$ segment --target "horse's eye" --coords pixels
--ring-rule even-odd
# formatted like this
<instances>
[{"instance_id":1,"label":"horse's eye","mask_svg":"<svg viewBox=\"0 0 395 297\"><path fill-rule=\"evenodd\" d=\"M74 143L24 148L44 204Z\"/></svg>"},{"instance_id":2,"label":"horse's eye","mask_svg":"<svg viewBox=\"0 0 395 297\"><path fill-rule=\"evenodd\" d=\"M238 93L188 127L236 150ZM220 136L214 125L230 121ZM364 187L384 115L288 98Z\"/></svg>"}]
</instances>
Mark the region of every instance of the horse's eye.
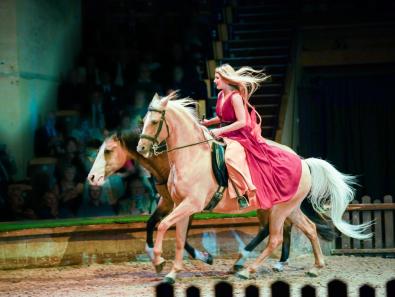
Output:
<instances>
[{"instance_id":1,"label":"horse's eye","mask_svg":"<svg viewBox=\"0 0 395 297\"><path fill-rule=\"evenodd\" d=\"M110 151L112 150L106 149L104 150L104 154L108 154L112 152Z\"/></svg>"},{"instance_id":2,"label":"horse's eye","mask_svg":"<svg viewBox=\"0 0 395 297\"><path fill-rule=\"evenodd\" d=\"M150 122L154 125L157 125L158 123L158 121L154 120L153 120Z\"/></svg>"}]
</instances>

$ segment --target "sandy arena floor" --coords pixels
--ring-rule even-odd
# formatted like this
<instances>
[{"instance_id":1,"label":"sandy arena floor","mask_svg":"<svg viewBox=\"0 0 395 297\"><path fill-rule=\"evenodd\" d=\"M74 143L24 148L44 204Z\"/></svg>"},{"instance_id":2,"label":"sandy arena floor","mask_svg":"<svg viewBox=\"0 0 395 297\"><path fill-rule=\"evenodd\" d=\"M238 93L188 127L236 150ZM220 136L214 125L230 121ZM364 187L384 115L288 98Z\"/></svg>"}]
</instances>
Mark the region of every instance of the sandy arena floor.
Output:
<instances>
[{"instance_id":1,"label":"sandy arena floor","mask_svg":"<svg viewBox=\"0 0 395 297\"><path fill-rule=\"evenodd\" d=\"M201 296L213 296L213 288L218 281L225 280L231 282L234 286L234 296L244 296L244 288L251 284L258 285L261 289L261 296L270 296L270 285L273 281L280 280L287 281L291 286L292 296L299 296L299 289L309 283L317 288L317 296L327 296L326 286L329 281L335 278L345 281L349 284L348 291L350 297L357 297L359 287L366 283L376 288L376 296L385 296L385 285L387 281L395 278L395 259L388 259L377 257L334 256L326 258L327 266L319 277L313 278L305 276L305 271L311 267L314 259L310 256L301 256L290 261L290 264L283 273L275 273L271 271L270 266L275 260L269 261L252 280L244 281L237 279L228 272L234 260L226 259L216 259L212 267L197 261L185 260L186 271L179 275L179 280L175 287L175 296L186 296L185 289L192 285L201 288ZM44 296L48 297L57 296L139 296L148 297L155 296L155 287L161 280L164 274L156 275L150 263L144 262L131 262L129 263L101 265L97 264L83 267L67 267L0 271L0 296ZM166 274L170 268L170 263L165 268Z\"/></svg>"}]
</instances>

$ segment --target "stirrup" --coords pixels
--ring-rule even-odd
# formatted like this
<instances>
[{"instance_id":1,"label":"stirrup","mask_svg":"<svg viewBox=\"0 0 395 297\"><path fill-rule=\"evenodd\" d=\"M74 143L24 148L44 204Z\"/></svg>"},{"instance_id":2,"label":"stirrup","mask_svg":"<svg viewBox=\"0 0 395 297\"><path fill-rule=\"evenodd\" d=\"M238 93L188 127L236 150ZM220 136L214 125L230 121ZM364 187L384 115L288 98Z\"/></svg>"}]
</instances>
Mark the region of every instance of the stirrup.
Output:
<instances>
[{"instance_id":1,"label":"stirrup","mask_svg":"<svg viewBox=\"0 0 395 297\"><path fill-rule=\"evenodd\" d=\"M237 198L238 204L240 209L243 209L249 207L249 201L247 197L245 196L238 196Z\"/></svg>"}]
</instances>

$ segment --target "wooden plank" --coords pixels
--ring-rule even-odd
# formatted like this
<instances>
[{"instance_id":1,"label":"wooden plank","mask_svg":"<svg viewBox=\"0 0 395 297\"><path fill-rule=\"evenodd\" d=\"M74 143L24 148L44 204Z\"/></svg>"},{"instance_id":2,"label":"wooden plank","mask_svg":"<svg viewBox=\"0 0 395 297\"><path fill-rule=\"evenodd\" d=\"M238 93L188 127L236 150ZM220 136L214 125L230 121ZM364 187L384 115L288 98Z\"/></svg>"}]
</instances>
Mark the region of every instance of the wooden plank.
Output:
<instances>
[{"instance_id":1,"label":"wooden plank","mask_svg":"<svg viewBox=\"0 0 395 297\"><path fill-rule=\"evenodd\" d=\"M219 60L223 59L223 50L222 41L213 41L214 58L217 60Z\"/></svg>"},{"instance_id":2,"label":"wooden plank","mask_svg":"<svg viewBox=\"0 0 395 297\"><path fill-rule=\"evenodd\" d=\"M80 232L105 231L112 230L130 230L130 232L145 231L146 229L146 222L135 222L133 223L124 223L102 224L88 225L76 226L62 227L26 229L13 231L0 232L0 238L2 238L42 235L51 234L60 234ZM195 229L212 227L214 226L220 228L250 226L259 226L259 220L255 217L251 217L249 218L222 218L194 220L191 229Z\"/></svg>"},{"instance_id":3,"label":"wooden plank","mask_svg":"<svg viewBox=\"0 0 395 297\"><path fill-rule=\"evenodd\" d=\"M331 251L331 254L335 255L346 254L390 254L395 253L395 248L383 248L379 249L373 248L375 249L335 249Z\"/></svg>"},{"instance_id":4,"label":"wooden plank","mask_svg":"<svg viewBox=\"0 0 395 297\"><path fill-rule=\"evenodd\" d=\"M218 24L218 28L219 38L220 41L227 41L228 39L228 29L227 24Z\"/></svg>"},{"instance_id":5,"label":"wooden plank","mask_svg":"<svg viewBox=\"0 0 395 297\"><path fill-rule=\"evenodd\" d=\"M384 211L385 241L385 246L386 248L390 248L394 247L394 211L392 210L386 210ZM384 202L387 203L392 203L393 201L391 196L388 195L384 197Z\"/></svg>"},{"instance_id":6,"label":"wooden plank","mask_svg":"<svg viewBox=\"0 0 395 297\"><path fill-rule=\"evenodd\" d=\"M353 225L357 225L360 224L360 212L358 211L352 211L351 213L352 215L351 222ZM353 248L357 249L361 248L361 241L353 238L352 240L353 244ZM358 204L358 201L356 200L354 200L350 203L354 204Z\"/></svg>"},{"instance_id":7,"label":"wooden plank","mask_svg":"<svg viewBox=\"0 0 395 297\"><path fill-rule=\"evenodd\" d=\"M371 222L372 218L372 214L371 211L366 211L362 212L362 223L366 223ZM368 238L370 239L363 240L363 247L368 249L372 248L372 238ZM363 196L362 199L363 204L371 204L371 198L368 196ZM371 233L372 231L372 227L369 227L366 231L366 233Z\"/></svg>"},{"instance_id":8,"label":"wooden plank","mask_svg":"<svg viewBox=\"0 0 395 297\"><path fill-rule=\"evenodd\" d=\"M379 204L352 204L348 206L347 210L352 211L357 210L361 211L380 210L395 210L395 203L383 203Z\"/></svg>"},{"instance_id":9,"label":"wooden plank","mask_svg":"<svg viewBox=\"0 0 395 297\"><path fill-rule=\"evenodd\" d=\"M207 71L209 79L214 79L215 77L216 61L214 60L207 60L206 63Z\"/></svg>"},{"instance_id":10,"label":"wooden plank","mask_svg":"<svg viewBox=\"0 0 395 297\"><path fill-rule=\"evenodd\" d=\"M375 210L373 214L375 222L374 227L374 232L375 248L382 248L383 246L383 239L382 216L382 211L380 210ZM382 202L381 201L377 199L372 203L376 204L380 204Z\"/></svg>"},{"instance_id":11,"label":"wooden plank","mask_svg":"<svg viewBox=\"0 0 395 297\"><path fill-rule=\"evenodd\" d=\"M351 248L351 246L350 237L342 233L341 234L341 247L342 249L346 249ZM346 211L343 215L343 217L342 217L345 222L350 222L350 212Z\"/></svg>"}]
</instances>

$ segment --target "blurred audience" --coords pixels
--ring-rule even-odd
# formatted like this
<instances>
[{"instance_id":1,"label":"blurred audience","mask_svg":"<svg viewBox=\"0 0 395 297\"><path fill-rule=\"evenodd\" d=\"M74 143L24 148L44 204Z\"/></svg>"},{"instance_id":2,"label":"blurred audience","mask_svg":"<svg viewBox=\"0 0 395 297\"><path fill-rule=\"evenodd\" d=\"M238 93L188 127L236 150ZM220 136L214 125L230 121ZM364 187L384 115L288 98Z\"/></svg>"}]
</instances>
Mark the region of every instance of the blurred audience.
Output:
<instances>
[{"instance_id":1,"label":"blurred audience","mask_svg":"<svg viewBox=\"0 0 395 297\"><path fill-rule=\"evenodd\" d=\"M209 43L205 26L209 23L196 11L186 18L189 6L170 5L159 2L148 6L141 2L139 6L134 7L133 15L139 10L151 10L161 16L152 21L152 16L142 21L135 18L116 36L111 36L109 27L105 30L99 27L94 28L94 37L86 39L102 51L92 51L88 48L84 48L70 71L59 86L57 100L57 110L48 113L43 124L36 130L34 137L34 158L51 157L56 159L55 170L48 171L43 164L37 161L34 171L25 182L16 184L13 179L16 169L15 162L0 145L0 220L43 219L124 214L150 214L156 206L156 193L153 180L150 174L131 161L126 164L122 170L110 177L102 187L89 186L86 181L86 177L95 159L97 151L104 139L116 131L123 132L139 127L155 92L162 96L173 90L179 90L180 97L190 97L194 99L207 99L206 86L203 79L206 75L204 70L207 53L205 45ZM163 11L179 14L180 18L162 16ZM150 35L150 43L146 42L146 37Z\"/></svg>"}]
</instances>

